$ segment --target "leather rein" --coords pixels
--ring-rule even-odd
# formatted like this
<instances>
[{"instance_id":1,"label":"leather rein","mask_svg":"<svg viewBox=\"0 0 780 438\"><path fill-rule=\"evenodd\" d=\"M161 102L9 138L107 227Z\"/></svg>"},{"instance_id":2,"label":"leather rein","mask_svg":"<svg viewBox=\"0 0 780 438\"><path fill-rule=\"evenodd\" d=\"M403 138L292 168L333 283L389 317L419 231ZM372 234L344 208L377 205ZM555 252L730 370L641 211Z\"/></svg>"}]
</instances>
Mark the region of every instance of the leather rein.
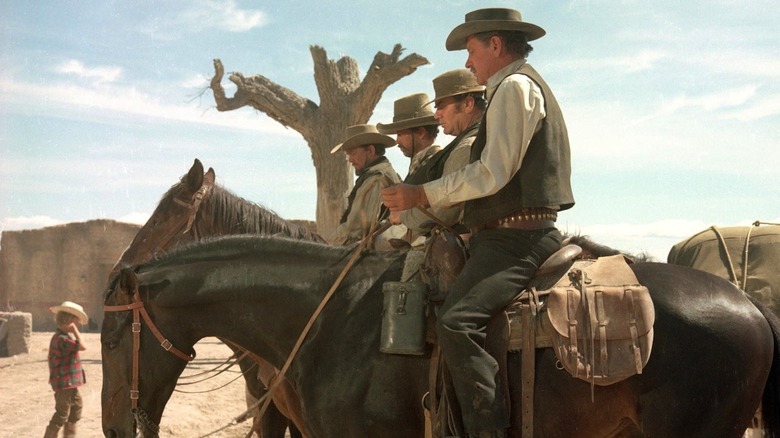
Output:
<instances>
[{"instance_id":1,"label":"leather rein","mask_svg":"<svg viewBox=\"0 0 780 438\"><path fill-rule=\"evenodd\" d=\"M142 409L138 407L139 391L140 336L141 328L141 317L145 321L149 329L159 341L162 348L183 360L189 362L195 358L195 354L188 354L184 353L173 345L169 340L164 337L151 319L148 313L136 287L133 296L133 302L128 304L121 305L103 306L104 312L114 312L133 311L133 322L131 327L133 338L132 377L130 395L132 412L136 417L136 421L143 424L156 433L159 431L159 427L150 420L147 415Z\"/></svg>"}]
</instances>

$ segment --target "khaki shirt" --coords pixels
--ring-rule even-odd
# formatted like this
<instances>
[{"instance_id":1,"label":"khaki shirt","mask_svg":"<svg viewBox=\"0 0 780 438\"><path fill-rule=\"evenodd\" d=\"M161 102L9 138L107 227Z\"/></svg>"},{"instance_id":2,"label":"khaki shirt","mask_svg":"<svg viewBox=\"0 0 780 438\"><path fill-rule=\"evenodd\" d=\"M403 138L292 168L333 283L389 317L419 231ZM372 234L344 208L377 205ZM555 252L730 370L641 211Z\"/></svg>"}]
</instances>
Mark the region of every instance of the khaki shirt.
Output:
<instances>
[{"instance_id":1,"label":"khaki shirt","mask_svg":"<svg viewBox=\"0 0 780 438\"><path fill-rule=\"evenodd\" d=\"M410 241L413 243L420 237L428 233L436 224L436 222L417 208L402 211L400 216L402 223L412 232ZM447 175L461 169L469 164L471 146L475 139L475 135L471 135L462 139L454 148L445 162L443 169L442 175ZM463 213L463 203L458 203L448 207L431 207L426 210L447 225L453 225L461 221Z\"/></svg>"},{"instance_id":2,"label":"khaki shirt","mask_svg":"<svg viewBox=\"0 0 780 438\"><path fill-rule=\"evenodd\" d=\"M541 88L527 76L520 74L512 74L526 62L523 58L503 68L489 78L487 86L488 108L486 145L479 160L472 162L460 170L423 185L430 206L444 207L494 194L506 185L520 168L531 139L540 126L540 122L545 116L545 104Z\"/></svg>"},{"instance_id":3,"label":"khaki shirt","mask_svg":"<svg viewBox=\"0 0 780 438\"><path fill-rule=\"evenodd\" d=\"M410 166L407 174L412 174L418 168L424 164L432 157L441 150L440 146L434 144L430 146L416 154L411 158Z\"/></svg>"},{"instance_id":4,"label":"khaki shirt","mask_svg":"<svg viewBox=\"0 0 780 438\"><path fill-rule=\"evenodd\" d=\"M349 245L359 241L369 233L372 227L376 223L382 202L380 192L388 180L398 184L401 180L389 162L385 161L371 166L366 172L379 172L378 174L368 176L356 192L350 212L345 222L341 223L336 229L328 240L332 245Z\"/></svg>"}]
</instances>

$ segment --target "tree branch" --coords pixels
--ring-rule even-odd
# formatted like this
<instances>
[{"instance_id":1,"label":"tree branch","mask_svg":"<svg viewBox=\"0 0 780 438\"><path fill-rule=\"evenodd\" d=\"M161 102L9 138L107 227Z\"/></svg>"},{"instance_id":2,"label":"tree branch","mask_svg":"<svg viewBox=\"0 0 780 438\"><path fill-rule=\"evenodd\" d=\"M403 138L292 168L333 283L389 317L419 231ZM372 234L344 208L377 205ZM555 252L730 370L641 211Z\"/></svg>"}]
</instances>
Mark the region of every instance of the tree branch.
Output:
<instances>
[{"instance_id":1,"label":"tree branch","mask_svg":"<svg viewBox=\"0 0 780 438\"><path fill-rule=\"evenodd\" d=\"M368 106L373 109L376 105L387 87L404 77L409 75L415 71L419 67L430 63L426 58L414 53L398 61L404 49L397 43L390 54L379 52L375 55L374 60L362 83L355 92L355 101L357 105L364 106Z\"/></svg>"},{"instance_id":2,"label":"tree branch","mask_svg":"<svg viewBox=\"0 0 780 438\"><path fill-rule=\"evenodd\" d=\"M270 117L286 127L290 127L300 132L306 128L305 124L317 107L313 101L304 98L287 88L279 85L261 75L257 75L247 78L240 73L234 73L228 78L237 86L237 90L233 98L227 98L220 82L224 74L224 69L220 60L216 59L214 63L216 75L212 78L211 85L219 111L229 111L245 106L250 106L265 113Z\"/></svg>"}]
</instances>

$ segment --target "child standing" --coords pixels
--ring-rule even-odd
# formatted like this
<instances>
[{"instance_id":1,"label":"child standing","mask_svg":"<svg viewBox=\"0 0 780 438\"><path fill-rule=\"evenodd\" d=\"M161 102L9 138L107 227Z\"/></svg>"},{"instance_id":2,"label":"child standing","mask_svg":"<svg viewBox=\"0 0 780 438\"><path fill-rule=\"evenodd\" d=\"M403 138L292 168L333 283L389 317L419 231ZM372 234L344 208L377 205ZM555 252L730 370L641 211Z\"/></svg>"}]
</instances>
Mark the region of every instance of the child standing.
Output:
<instances>
[{"instance_id":1,"label":"child standing","mask_svg":"<svg viewBox=\"0 0 780 438\"><path fill-rule=\"evenodd\" d=\"M64 426L64 437L75 437L76 431L76 423L81 417L83 403L77 387L84 385L86 381L85 374L80 361L79 352L85 350L78 327L88 322L88 318L81 305L66 300L61 305L50 308L51 312L55 314L57 329L50 342L48 357L50 375L49 382L54 390L55 406L55 413L46 429L44 438L56 438L60 429Z\"/></svg>"}]
</instances>

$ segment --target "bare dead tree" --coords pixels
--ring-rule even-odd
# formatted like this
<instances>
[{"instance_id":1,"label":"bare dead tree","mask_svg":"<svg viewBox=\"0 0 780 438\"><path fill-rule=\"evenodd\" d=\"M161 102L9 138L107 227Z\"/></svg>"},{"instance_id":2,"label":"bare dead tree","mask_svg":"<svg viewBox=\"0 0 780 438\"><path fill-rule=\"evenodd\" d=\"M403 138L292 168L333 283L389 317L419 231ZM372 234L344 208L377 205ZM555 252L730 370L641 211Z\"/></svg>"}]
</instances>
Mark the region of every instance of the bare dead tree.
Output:
<instances>
[{"instance_id":1,"label":"bare dead tree","mask_svg":"<svg viewBox=\"0 0 780 438\"><path fill-rule=\"evenodd\" d=\"M318 193L316 215L318 233L328 236L338 224L341 213L346 207L346 195L353 185L351 168L345 160L343 154L331 154L329 150L342 141L346 127L368 122L385 89L398 80L412 73L420 66L428 64L427 59L414 53L401 59L403 48L397 43L389 55L378 51L362 83L360 79L358 64L352 57L344 56L336 61L328 59L324 48L314 45L309 47L314 63L314 77L318 90L320 103L307 99L261 75L247 77L237 72L230 75L229 80L238 87L233 97L227 97L221 83L224 73L224 67L219 59L214 60L215 73L210 85L219 111L229 111L248 106L263 112L276 121L301 133L310 148L316 173Z\"/></svg>"}]
</instances>

